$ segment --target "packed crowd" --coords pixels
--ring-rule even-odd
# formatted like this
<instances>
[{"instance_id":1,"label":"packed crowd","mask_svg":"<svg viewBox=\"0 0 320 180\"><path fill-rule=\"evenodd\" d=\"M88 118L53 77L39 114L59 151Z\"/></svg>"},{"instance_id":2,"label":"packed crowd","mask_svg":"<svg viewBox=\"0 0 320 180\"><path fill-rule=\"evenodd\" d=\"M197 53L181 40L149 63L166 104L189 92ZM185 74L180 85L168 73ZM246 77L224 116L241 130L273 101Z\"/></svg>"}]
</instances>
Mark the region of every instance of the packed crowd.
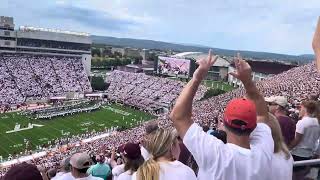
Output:
<instances>
[{"instance_id":1,"label":"packed crowd","mask_svg":"<svg viewBox=\"0 0 320 180\"><path fill-rule=\"evenodd\" d=\"M271 96L284 96L288 98L290 108L288 109L293 109L304 100L306 100L310 95L319 94L320 90L320 75L317 73L314 62L306 65L295 68L275 76L266 79L262 81L257 82L257 86L259 89L266 97ZM202 125L215 126L216 124L216 120L222 121L223 117L223 113L224 108L228 102L232 99L236 97L241 97L245 96L245 92L243 88L239 88L232 91L200 102L196 102L193 110L194 112L194 120L202 124ZM290 112L294 113L294 109Z\"/></svg>"},{"instance_id":2,"label":"packed crowd","mask_svg":"<svg viewBox=\"0 0 320 180\"><path fill-rule=\"evenodd\" d=\"M7 105L21 104L29 97L40 99L56 96L70 92L91 92L92 90L87 76L81 61L79 58L44 56L22 55L17 54L13 55L5 54L0 54L0 106Z\"/></svg>"},{"instance_id":3,"label":"packed crowd","mask_svg":"<svg viewBox=\"0 0 320 180\"><path fill-rule=\"evenodd\" d=\"M271 77L263 81L257 83L257 87L268 96L269 95L286 95L289 99L291 106L302 101L310 95L320 92L320 76L315 69L314 64L309 64L304 66L298 67L279 75ZM89 143L85 143L80 146L70 145L65 149L52 150L44 157L34 159L32 163L39 165L46 169L57 168L64 157L70 156L76 152L106 152L115 147L119 147L127 142L138 143L142 140L145 133L146 124L145 123L137 127L116 133L99 140L93 141ZM245 92L243 88L239 88L228 93L208 99L204 101L194 102L193 117L201 125L210 127L210 129L214 129L222 119L224 108L228 101L237 97L243 97ZM172 123L169 119L168 115L162 115L157 121L160 128L167 129L172 127ZM3 175L7 170L7 167L2 171ZM299 88L299 90L291 91L291 90ZM306 78L310 81L305 81ZM132 85L128 84L130 88ZM284 84L283 82L289 82Z\"/></svg>"},{"instance_id":4,"label":"packed crowd","mask_svg":"<svg viewBox=\"0 0 320 180\"><path fill-rule=\"evenodd\" d=\"M152 112L161 108L170 108L181 91L185 83L179 81L156 77L146 75L142 73L132 73L120 71L113 71L108 78L106 82L110 84L107 91L108 93L108 99L119 102L145 110ZM198 91L195 99L200 100L204 95L206 91L206 87L201 86Z\"/></svg>"},{"instance_id":5,"label":"packed crowd","mask_svg":"<svg viewBox=\"0 0 320 180\"><path fill-rule=\"evenodd\" d=\"M212 56L210 51L208 58L198 61L199 65L192 78L180 93L170 114L161 117L151 125L145 123L137 127L116 133L99 140L68 147L63 150L53 150L44 157L34 159L31 164L23 163L2 171L4 180L18 179L47 180L47 179L66 180L80 179L85 180L106 180L111 178L119 180L165 180L174 179L203 180L207 179L230 180L242 179L247 180L259 179L263 180L318 179L319 172L310 171L314 166L293 166L293 161L309 160L320 157L319 149L314 149L320 137L320 104L319 100L320 84L320 18L313 45L316 55L316 62L292 69L286 72L256 83L252 79L252 71L250 65L239 56L235 60L236 71L229 73L242 82L243 87L222 95L198 102L193 102L202 81L219 56ZM135 88L136 81L143 85L142 81L150 82L146 89L154 85L147 76L140 75L139 78L120 73L126 81L121 81L121 77L109 80L110 84L114 82L121 82L119 86L113 85L112 89L118 88L123 94L132 93L131 90ZM298 112L297 123L289 116ZM209 126L218 126L221 121L219 130L208 129ZM181 158L182 153L191 158ZM116 157L116 148L120 156ZM198 126L206 124L206 128ZM143 89L139 94L144 94ZM109 93L117 93L116 90ZM174 125L175 129L169 128Z\"/></svg>"}]
</instances>

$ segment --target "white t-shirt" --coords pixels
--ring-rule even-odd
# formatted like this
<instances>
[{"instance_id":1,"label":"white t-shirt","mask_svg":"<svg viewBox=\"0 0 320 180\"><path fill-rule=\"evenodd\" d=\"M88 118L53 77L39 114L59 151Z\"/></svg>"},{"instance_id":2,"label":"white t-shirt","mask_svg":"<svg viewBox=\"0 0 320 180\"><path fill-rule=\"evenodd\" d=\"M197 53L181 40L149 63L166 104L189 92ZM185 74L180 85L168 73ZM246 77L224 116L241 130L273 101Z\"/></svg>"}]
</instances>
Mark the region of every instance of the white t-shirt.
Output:
<instances>
[{"instance_id":1,"label":"white t-shirt","mask_svg":"<svg viewBox=\"0 0 320 180\"><path fill-rule=\"evenodd\" d=\"M66 173L58 177L56 177L58 178L53 180L74 180L76 179L72 176L71 172L67 172L69 173Z\"/></svg>"},{"instance_id":2,"label":"white t-shirt","mask_svg":"<svg viewBox=\"0 0 320 180\"><path fill-rule=\"evenodd\" d=\"M121 165L119 165L113 168L112 170L113 180L117 180L120 175L121 174L125 172L124 167L126 166L123 164Z\"/></svg>"},{"instance_id":3,"label":"white t-shirt","mask_svg":"<svg viewBox=\"0 0 320 180\"><path fill-rule=\"evenodd\" d=\"M291 152L294 155L301 157L307 157L305 158L311 157L316 146L317 140L319 139L320 135L320 129L319 124L317 118L305 117L303 117L296 125L296 132L303 135L302 139L297 146L295 146Z\"/></svg>"},{"instance_id":4,"label":"white t-shirt","mask_svg":"<svg viewBox=\"0 0 320 180\"><path fill-rule=\"evenodd\" d=\"M274 144L269 126L263 123L258 123L257 126L250 136L250 149L246 149L236 145L228 143L226 144L214 137L204 132L200 126L194 123L188 130L184 137L183 142L194 157L199 167L198 180L206 180L210 179L221 180L255 180L257 179L262 180L269 179L271 169L270 165L274 149Z\"/></svg>"},{"instance_id":5,"label":"white t-shirt","mask_svg":"<svg viewBox=\"0 0 320 180\"><path fill-rule=\"evenodd\" d=\"M159 162L160 168L159 176L159 180L197 180L195 174L192 169L182 163L178 161L175 161L171 162ZM132 177L132 180L136 180L136 173L134 173Z\"/></svg>"},{"instance_id":6,"label":"white t-shirt","mask_svg":"<svg viewBox=\"0 0 320 180\"><path fill-rule=\"evenodd\" d=\"M141 146L140 150L141 148L141 154L143 157L146 162L150 157L150 155L148 151L142 146Z\"/></svg>"},{"instance_id":7,"label":"white t-shirt","mask_svg":"<svg viewBox=\"0 0 320 180\"><path fill-rule=\"evenodd\" d=\"M65 172L59 172L52 178L50 179L53 180L58 180L58 176L59 177L65 174Z\"/></svg>"},{"instance_id":8,"label":"white t-shirt","mask_svg":"<svg viewBox=\"0 0 320 180\"><path fill-rule=\"evenodd\" d=\"M127 171L123 173L118 176L117 180L131 180L132 178L133 173L130 172L132 171Z\"/></svg>"},{"instance_id":9,"label":"white t-shirt","mask_svg":"<svg viewBox=\"0 0 320 180\"><path fill-rule=\"evenodd\" d=\"M285 180L292 180L293 164L293 159L291 155L289 159L286 159L286 155L282 152L278 152L273 154L271 165L271 171L270 176L271 174L270 180L276 180L274 179Z\"/></svg>"},{"instance_id":10,"label":"white t-shirt","mask_svg":"<svg viewBox=\"0 0 320 180\"><path fill-rule=\"evenodd\" d=\"M297 122L296 127L296 132L302 134L304 134L305 129L311 126L319 126L319 124L317 118L314 118L306 116L307 117L303 117L300 121Z\"/></svg>"},{"instance_id":11,"label":"white t-shirt","mask_svg":"<svg viewBox=\"0 0 320 180\"><path fill-rule=\"evenodd\" d=\"M87 176L89 177L79 178L74 179L76 180L104 180L101 178L92 176L92 175Z\"/></svg>"}]
</instances>

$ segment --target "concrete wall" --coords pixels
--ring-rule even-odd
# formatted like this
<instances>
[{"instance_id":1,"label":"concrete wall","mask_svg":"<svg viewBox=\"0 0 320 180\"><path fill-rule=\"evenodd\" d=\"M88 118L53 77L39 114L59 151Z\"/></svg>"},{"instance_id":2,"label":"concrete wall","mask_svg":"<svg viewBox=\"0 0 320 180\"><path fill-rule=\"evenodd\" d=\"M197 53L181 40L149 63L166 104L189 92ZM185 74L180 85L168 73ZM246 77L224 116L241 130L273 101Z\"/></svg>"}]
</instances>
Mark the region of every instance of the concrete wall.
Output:
<instances>
[{"instance_id":1,"label":"concrete wall","mask_svg":"<svg viewBox=\"0 0 320 180\"><path fill-rule=\"evenodd\" d=\"M91 55L83 54L82 57L82 62L84 66L86 74L88 75L86 76L90 76L91 68L91 61L92 57Z\"/></svg>"},{"instance_id":2,"label":"concrete wall","mask_svg":"<svg viewBox=\"0 0 320 180\"><path fill-rule=\"evenodd\" d=\"M228 76L228 68L226 67L220 67L219 70L219 75L222 80L227 80Z\"/></svg>"},{"instance_id":3,"label":"concrete wall","mask_svg":"<svg viewBox=\"0 0 320 180\"><path fill-rule=\"evenodd\" d=\"M47 40L57 41L66 42L70 42L88 44L92 44L92 41L90 37L88 36L80 36L76 35L59 33L51 32L33 31L17 31L17 37L20 38L38 39Z\"/></svg>"},{"instance_id":4,"label":"concrete wall","mask_svg":"<svg viewBox=\"0 0 320 180\"><path fill-rule=\"evenodd\" d=\"M0 29L0 36L5 37L10 37L15 38L16 37L15 32L16 31L4 30Z\"/></svg>"},{"instance_id":5,"label":"concrete wall","mask_svg":"<svg viewBox=\"0 0 320 180\"><path fill-rule=\"evenodd\" d=\"M0 38L0 47L12 47L12 48L16 47L16 41L8 40L1 40Z\"/></svg>"}]
</instances>

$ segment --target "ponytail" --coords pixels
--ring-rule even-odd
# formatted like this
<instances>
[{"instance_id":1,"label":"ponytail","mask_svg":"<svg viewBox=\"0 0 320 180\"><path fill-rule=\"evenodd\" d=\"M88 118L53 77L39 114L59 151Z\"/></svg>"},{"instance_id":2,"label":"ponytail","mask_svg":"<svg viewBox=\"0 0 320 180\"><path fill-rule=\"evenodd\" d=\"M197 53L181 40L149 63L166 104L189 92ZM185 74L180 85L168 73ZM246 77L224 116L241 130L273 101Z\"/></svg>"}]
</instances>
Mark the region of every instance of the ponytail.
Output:
<instances>
[{"instance_id":1,"label":"ponytail","mask_svg":"<svg viewBox=\"0 0 320 180\"><path fill-rule=\"evenodd\" d=\"M137 180L159 180L159 176L160 166L158 162L157 162L152 158L150 158L150 159L144 162L142 166L137 170Z\"/></svg>"},{"instance_id":2,"label":"ponytail","mask_svg":"<svg viewBox=\"0 0 320 180\"><path fill-rule=\"evenodd\" d=\"M288 148L284 141L283 135L282 134L280 125L278 121L275 116L270 113L269 114L269 125L271 129L272 135L272 137L274 141L274 153L278 153L280 152L284 153L285 157L287 160L290 159L291 156Z\"/></svg>"},{"instance_id":3,"label":"ponytail","mask_svg":"<svg viewBox=\"0 0 320 180\"><path fill-rule=\"evenodd\" d=\"M151 157L141 165L137 171L137 180L159 180L160 170L160 166L158 162L157 163L157 159L164 156L170 151L174 141L176 137L172 130L164 129L160 128L155 131L151 132L148 136L148 138L145 142L145 147L151 155Z\"/></svg>"}]
</instances>

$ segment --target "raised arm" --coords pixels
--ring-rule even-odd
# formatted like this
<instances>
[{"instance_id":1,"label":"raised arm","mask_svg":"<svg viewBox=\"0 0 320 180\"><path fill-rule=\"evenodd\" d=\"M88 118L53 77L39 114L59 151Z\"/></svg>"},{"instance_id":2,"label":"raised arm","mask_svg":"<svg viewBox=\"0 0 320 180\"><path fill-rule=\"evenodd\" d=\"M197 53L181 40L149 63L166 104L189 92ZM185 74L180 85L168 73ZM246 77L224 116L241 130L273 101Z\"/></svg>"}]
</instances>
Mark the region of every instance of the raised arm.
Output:
<instances>
[{"instance_id":1,"label":"raised arm","mask_svg":"<svg viewBox=\"0 0 320 180\"><path fill-rule=\"evenodd\" d=\"M172 112L170 113L170 117L173 122L173 123L179 134L182 139L193 122L191 118L192 114L192 104L194 97L201 82L206 76L207 73L210 68L215 62L218 58L218 56L216 56L212 57L212 54L210 49L208 57L209 58L196 61L200 65L194 73L193 77L184 88L177 99L175 106L173 108Z\"/></svg>"},{"instance_id":2,"label":"raised arm","mask_svg":"<svg viewBox=\"0 0 320 180\"><path fill-rule=\"evenodd\" d=\"M116 151L114 147L113 146L112 151L110 163L110 165L113 169L116 165L117 167L117 163L115 159L116 155L116 152L114 151Z\"/></svg>"},{"instance_id":3,"label":"raised arm","mask_svg":"<svg viewBox=\"0 0 320 180\"><path fill-rule=\"evenodd\" d=\"M229 73L232 75L236 78L242 81L243 84L246 91L247 97L255 103L257 114L257 122L264 123L268 123L268 108L263 96L261 94L252 79L252 70L249 64L241 58L240 54L238 52L237 58L235 61L236 70L237 71Z\"/></svg>"},{"instance_id":4,"label":"raised arm","mask_svg":"<svg viewBox=\"0 0 320 180\"><path fill-rule=\"evenodd\" d=\"M312 45L315 55L315 59L316 67L319 73L320 73L320 17L319 17L315 33L313 39Z\"/></svg>"}]
</instances>

